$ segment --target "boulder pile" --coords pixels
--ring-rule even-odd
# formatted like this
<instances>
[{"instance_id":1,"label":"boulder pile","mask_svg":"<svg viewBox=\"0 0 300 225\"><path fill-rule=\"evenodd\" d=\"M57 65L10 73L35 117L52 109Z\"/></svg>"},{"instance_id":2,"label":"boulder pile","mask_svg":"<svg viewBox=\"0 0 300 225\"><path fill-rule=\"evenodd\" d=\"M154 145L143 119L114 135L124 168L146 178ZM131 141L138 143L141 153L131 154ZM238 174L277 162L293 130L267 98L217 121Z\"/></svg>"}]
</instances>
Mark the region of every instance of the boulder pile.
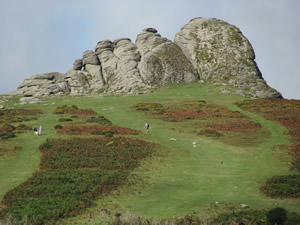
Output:
<instances>
[{"instance_id":1,"label":"boulder pile","mask_svg":"<svg viewBox=\"0 0 300 225\"><path fill-rule=\"evenodd\" d=\"M14 93L28 97L40 97L52 95L94 95L117 94L134 94L147 93L156 87L168 83L185 83L199 81L203 84L208 82L225 85L221 92L228 93L226 85L237 88L237 94L261 98L267 98L282 97L279 92L269 87L264 80L256 64L254 51L250 43L237 27L218 19L194 18L177 32L173 41L161 36L155 28L146 28L138 35L134 44L129 38L118 39L114 41L106 40L98 42L94 50L88 50L84 52L82 58L74 60L73 67L66 73L48 73L32 76L25 80Z\"/></svg>"}]
</instances>

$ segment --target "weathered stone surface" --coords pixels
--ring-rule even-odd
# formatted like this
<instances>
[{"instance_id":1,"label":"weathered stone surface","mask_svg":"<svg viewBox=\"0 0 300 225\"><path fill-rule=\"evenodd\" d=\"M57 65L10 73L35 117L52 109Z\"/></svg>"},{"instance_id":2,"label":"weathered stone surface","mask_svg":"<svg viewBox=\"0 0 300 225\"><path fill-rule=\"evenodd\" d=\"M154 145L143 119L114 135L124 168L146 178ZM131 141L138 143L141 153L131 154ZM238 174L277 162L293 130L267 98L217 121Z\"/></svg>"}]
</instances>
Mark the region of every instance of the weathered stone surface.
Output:
<instances>
[{"instance_id":1,"label":"weathered stone surface","mask_svg":"<svg viewBox=\"0 0 300 225\"><path fill-rule=\"evenodd\" d=\"M86 73L87 72L89 73L86 75L90 88L90 93L97 93L101 92L101 91L104 87L104 82L102 76L101 70L101 66L100 65L96 65L86 64L85 69Z\"/></svg>"},{"instance_id":2,"label":"weathered stone surface","mask_svg":"<svg viewBox=\"0 0 300 225\"><path fill-rule=\"evenodd\" d=\"M141 60L138 66L141 75L145 83L152 86L156 86L168 83L192 82L198 79L198 74L197 72L178 46L165 38L156 33L158 31L149 30L150 28L143 30L143 32L137 36L136 44L141 55Z\"/></svg>"},{"instance_id":3,"label":"weathered stone surface","mask_svg":"<svg viewBox=\"0 0 300 225\"><path fill-rule=\"evenodd\" d=\"M100 62L102 69L102 75L104 83L107 84L107 83L110 79L116 75L117 63L118 59L117 58L114 54L113 52L114 46L112 42L108 40L106 40L104 41L98 42L97 46L95 51L98 58Z\"/></svg>"},{"instance_id":4,"label":"weathered stone surface","mask_svg":"<svg viewBox=\"0 0 300 225\"><path fill-rule=\"evenodd\" d=\"M42 103L41 99L34 97L24 97L20 99L20 103L21 105L30 104L37 104Z\"/></svg>"},{"instance_id":5,"label":"weathered stone surface","mask_svg":"<svg viewBox=\"0 0 300 225\"><path fill-rule=\"evenodd\" d=\"M88 50L83 53L82 65L85 66L87 64L95 65L99 65L100 64L98 59L94 51L90 50Z\"/></svg>"},{"instance_id":6,"label":"weathered stone surface","mask_svg":"<svg viewBox=\"0 0 300 225\"><path fill-rule=\"evenodd\" d=\"M102 67L102 71L103 77L104 82L107 87L106 92L111 93L133 93L137 92L142 89L149 88L143 81L137 68L140 59L140 55L135 45L127 38L122 38L116 40L113 42L106 40L98 43L95 51L98 57Z\"/></svg>"},{"instance_id":7,"label":"weathered stone surface","mask_svg":"<svg viewBox=\"0 0 300 225\"><path fill-rule=\"evenodd\" d=\"M223 21L217 19L195 18L181 28L179 32L175 36L174 42L179 46L198 72L201 79L213 82L225 82L243 90L244 94L256 97L267 97L279 97L281 94L267 85L263 80L262 76L254 60L255 59L255 55L251 45L238 28Z\"/></svg>"},{"instance_id":8,"label":"weathered stone surface","mask_svg":"<svg viewBox=\"0 0 300 225\"><path fill-rule=\"evenodd\" d=\"M64 74L53 72L54 73L50 73L40 74L32 76L25 80L23 82L18 88L18 92L27 97L38 96L47 96L53 94L57 95L61 95L69 93L69 89L64 80Z\"/></svg>"},{"instance_id":9,"label":"weathered stone surface","mask_svg":"<svg viewBox=\"0 0 300 225\"><path fill-rule=\"evenodd\" d=\"M141 33L137 35L136 44L137 48L141 55L142 56L146 55L149 51L150 52L156 47L162 44L168 42L172 42L166 38L161 37L161 35L155 32L149 31L147 31L151 28L146 28L148 29L144 29Z\"/></svg>"},{"instance_id":10,"label":"weathered stone surface","mask_svg":"<svg viewBox=\"0 0 300 225\"><path fill-rule=\"evenodd\" d=\"M137 90L141 89L146 88L146 86L143 81L137 68L140 59L140 55L137 50L136 46L132 43L130 39L119 39L114 42L114 49L113 53L117 58L117 66L115 75L114 79L111 79L108 83L111 92L124 93L131 93Z\"/></svg>"},{"instance_id":11,"label":"weathered stone surface","mask_svg":"<svg viewBox=\"0 0 300 225\"><path fill-rule=\"evenodd\" d=\"M76 70L81 70L83 65L82 59L76 59L73 64L73 69Z\"/></svg>"},{"instance_id":12,"label":"weathered stone surface","mask_svg":"<svg viewBox=\"0 0 300 225\"><path fill-rule=\"evenodd\" d=\"M65 80L70 91L71 96L72 95L85 95L90 94L90 85L87 78L89 73L85 71L71 70L70 70L66 73L65 78Z\"/></svg>"}]
</instances>

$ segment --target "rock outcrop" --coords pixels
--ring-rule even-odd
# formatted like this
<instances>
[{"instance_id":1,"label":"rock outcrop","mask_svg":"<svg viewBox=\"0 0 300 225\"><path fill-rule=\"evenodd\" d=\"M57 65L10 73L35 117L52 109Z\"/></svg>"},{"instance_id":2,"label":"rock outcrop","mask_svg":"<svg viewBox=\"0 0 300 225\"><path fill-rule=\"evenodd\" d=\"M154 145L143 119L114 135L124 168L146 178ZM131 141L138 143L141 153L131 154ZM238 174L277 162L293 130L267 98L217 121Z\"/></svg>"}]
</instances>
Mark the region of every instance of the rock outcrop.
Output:
<instances>
[{"instance_id":1,"label":"rock outcrop","mask_svg":"<svg viewBox=\"0 0 300 225\"><path fill-rule=\"evenodd\" d=\"M53 73L48 73L37 75L32 76L27 79L24 80L22 84L18 87L17 94L20 94L26 97L42 97L52 95L62 95L70 93L70 91L69 87L65 81L65 74L60 73L56 72L51 72Z\"/></svg>"},{"instance_id":2,"label":"rock outcrop","mask_svg":"<svg viewBox=\"0 0 300 225\"><path fill-rule=\"evenodd\" d=\"M275 90L269 87L263 79L261 74L255 62L255 55L252 47L247 39L238 28L223 21L217 19L195 18L185 25L180 30L175 36L174 42L180 47L185 55L193 65L198 72L201 79L217 83L223 83L231 85L238 88L243 94L255 97L267 98L272 97L279 97L282 95Z\"/></svg>"},{"instance_id":3,"label":"rock outcrop","mask_svg":"<svg viewBox=\"0 0 300 225\"><path fill-rule=\"evenodd\" d=\"M83 64L82 59L76 59L73 64L73 70L81 70L83 66Z\"/></svg>"},{"instance_id":4,"label":"rock outcrop","mask_svg":"<svg viewBox=\"0 0 300 225\"><path fill-rule=\"evenodd\" d=\"M141 59L138 68L142 77L144 82L152 86L156 86L162 84L171 83L192 82L198 80L198 74L190 62L183 53L181 49L174 43L167 39L160 36L154 28L147 28L141 33L137 36L136 45L141 55Z\"/></svg>"},{"instance_id":5,"label":"rock outcrop","mask_svg":"<svg viewBox=\"0 0 300 225\"><path fill-rule=\"evenodd\" d=\"M65 74L59 73L48 73L33 76L25 80L15 93L28 97L40 97L52 95L66 95L130 94L146 93L153 88L168 83L194 82L200 80L202 84L209 82L225 85L220 92L225 93L231 93L226 89L227 85L237 88L236 94L261 98L281 97L280 93L268 86L264 80L256 64L254 51L250 43L237 27L217 19L195 18L181 28L175 36L174 42L162 37L155 28L146 28L138 35L135 43L126 37L114 41L106 40L98 42L94 51L90 50L85 51L81 59L76 59L73 64L73 68Z\"/></svg>"}]
</instances>

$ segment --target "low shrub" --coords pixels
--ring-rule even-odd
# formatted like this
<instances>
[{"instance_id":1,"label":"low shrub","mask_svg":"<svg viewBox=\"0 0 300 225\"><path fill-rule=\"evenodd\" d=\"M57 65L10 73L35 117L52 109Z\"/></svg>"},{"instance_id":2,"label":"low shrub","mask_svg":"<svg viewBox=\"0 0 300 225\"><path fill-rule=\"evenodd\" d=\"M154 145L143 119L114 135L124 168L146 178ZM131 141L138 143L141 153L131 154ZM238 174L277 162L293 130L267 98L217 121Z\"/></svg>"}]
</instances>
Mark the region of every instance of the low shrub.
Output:
<instances>
[{"instance_id":1,"label":"low shrub","mask_svg":"<svg viewBox=\"0 0 300 225\"><path fill-rule=\"evenodd\" d=\"M57 132L58 134L73 135L90 135L88 134L97 135L115 135L113 134L120 135L130 135L143 133L140 131L128 128L120 127L116 126L96 125L85 125L79 126L73 125L71 126L66 126L62 128L64 129L58 129Z\"/></svg>"},{"instance_id":2,"label":"low shrub","mask_svg":"<svg viewBox=\"0 0 300 225\"><path fill-rule=\"evenodd\" d=\"M7 139L11 138L16 137L15 133L13 132L1 132L0 130L0 139L6 140Z\"/></svg>"},{"instance_id":3,"label":"low shrub","mask_svg":"<svg viewBox=\"0 0 300 225\"><path fill-rule=\"evenodd\" d=\"M263 210L258 210L248 209L246 210L233 211L230 213L224 213L220 215L216 216L218 217L214 219L212 224L259 224L265 224L266 218L265 211Z\"/></svg>"},{"instance_id":4,"label":"low shrub","mask_svg":"<svg viewBox=\"0 0 300 225\"><path fill-rule=\"evenodd\" d=\"M95 168L107 170L127 170L132 169L138 166L140 160L152 154L154 145L140 140L127 138L116 138L106 137L104 138L84 138L58 139L48 140L39 147L43 155L41 156L40 169L65 169L88 168Z\"/></svg>"},{"instance_id":5,"label":"low shrub","mask_svg":"<svg viewBox=\"0 0 300 225\"><path fill-rule=\"evenodd\" d=\"M113 135L117 132L114 130L108 129L106 130L101 131L99 130L94 130L90 131L90 134L97 135L103 135L107 137L113 137Z\"/></svg>"},{"instance_id":6,"label":"low shrub","mask_svg":"<svg viewBox=\"0 0 300 225\"><path fill-rule=\"evenodd\" d=\"M14 132L16 129L17 128L12 125L8 124L5 124L1 126L0 129L0 139L5 140L11 138L16 137L15 132Z\"/></svg>"},{"instance_id":7,"label":"low shrub","mask_svg":"<svg viewBox=\"0 0 300 225\"><path fill-rule=\"evenodd\" d=\"M201 130L198 134L199 135L203 135L209 137L219 137L223 136L223 134L215 130L211 129L203 129L205 130Z\"/></svg>"},{"instance_id":8,"label":"low shrub","mask_svg":"<svg viewBox=\"0 0 300 225\"><path fill-rule=\"evenodd\" d=\"M80 109L75 105L69 106L65 105L63 106L57 107L54 111L53 113L58 114L71 114L88 115L96 115L96 114L93 110L89 109Z\"/></svg>"},{"instance_id":9,"label":"low shrub","mask_svg":"<svg viewBox=\"0 0 300 225\"><path fill-rule=\"evenodd\" d=\"M15 125L17 126L15 127L17 131L21 131L32 130L32 127L24 124L17 124L19 125Z\"/></svg>"},{"instance_id":10,"label":"low shrub","mask_svg":"<svg viewBox=\"0 0 300 225\"><path fill-rule=\"evenodd\" d=\"M267 219L270 224L271 225L276 225L274 224L281 225L281 224L283 225L287 218L286 210L283 208L276 208L272 209L266 213Z\"/></svg>"},{"instance_id":11,"label":"low shrub","mask_svg":"<svg viewBox=\"0 0 300 225\"><path fill-rule=\"evenodd\" d=\"M3 123L11 123L27 121L34 120L38 119L38 118L42 113L42 111L37 109L0 109L1 116L0 119L0 124Z\"/></svg>"},{"instance_id":12,"label":"low shrub","mask_svg":"<svg viewBox=\"0 0 300 225\"><path fill-rule=\"evenodd\" d=\"M261 191L262 191L267 195L273 197L282 197L295 198L299 198L300 196L300 175L285 175L281 176L275 176L267 180L265 184L261 187Z\"/></svg>"},{"instance_id":13,"label":"low shrub","mask_svg":"<svg viewBox=\"0 0 300 225\"><path fill-rule=\"evenodd\" d=\"M204 124L205 127L221 131L241 132L252 133L256 131L261 128L262 128L261 124L254 122L250 120L244 120L239 119L235 120L219 120L211 122L208 122Z\"/></svg>"},{"instance_id":14,"label":"low shrub","mask_svg":"<svg viewBox=\"0 0 300 225\"><path fill-rule=\"evenodd\" d=\"M70 118L60 118L59 117L58 122L65 122L74 121Z\"/></svg>"},{"instance_id":15,"label":"low shrub","mask_svg":"<svg viewBox=\"0 0 300 225\"><path fill-rule=\"evenodd\" d=\"M75 216L84 211L87 207L91 206L93 200L99 198L102 194L106 194L117 188L121 184L123 183L127 176L127 172L95 170L53 170L49 171L43 171L35 173L31 178L6 194L1 203L7 206L2 212L3 217L11 215L16 220L14 224L19 224L25 216L28 218L27 224L53 224L58 220L66 217Z\"/></svg>"},{"instance_id":16,"label":"low shrub","mask_svg":"<svg viewBox=\"0 0 300 225\"><path fill-rule=\"evenodd\" d=\"M62 129L64 127L61 125L56 125L55 124L54 129Z\"/></svg>"},{"instance_id":17,"label":"low shrub","mask_svg":"<svg viewBox=\"0 0 300 225\"><path fill-rule=\"evenodd\" d=\"M159 112L163 112L168 109L168 108L159 103L139 103L135 105L132 108L137 111L142 111Z\"/></svg>"},{"instance_id":18,"label":"low shrub","mask_svg":"<svg viewBox=\"0 0 300 225\"><path fill-rule=\"evenodd\" d=\"M105 116L100 116L96 117L91 117L84 122L89 123L96 123L102 125L112 125L112 122L104 117Z\"/></svg>"}]
</instances>

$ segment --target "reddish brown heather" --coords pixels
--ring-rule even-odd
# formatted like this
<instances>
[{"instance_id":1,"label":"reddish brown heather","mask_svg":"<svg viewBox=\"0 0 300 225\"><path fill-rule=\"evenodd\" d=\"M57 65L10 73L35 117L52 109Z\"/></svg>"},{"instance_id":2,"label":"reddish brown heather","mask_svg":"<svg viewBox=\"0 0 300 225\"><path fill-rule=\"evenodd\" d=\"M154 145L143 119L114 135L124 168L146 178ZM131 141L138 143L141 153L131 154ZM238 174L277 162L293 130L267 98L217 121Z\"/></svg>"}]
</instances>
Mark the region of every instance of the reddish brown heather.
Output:
<instances>
[{"instance_id":1,"label":"reddish brown heather","mask_svg":"<svg viewBox=\"0 0 300 225\"><path fill-rule=\"evenodd\" d=\"M96 131L101 132L110 130L114 130L117 135L139 134L143 133L142 132L137 130L121 127L115 126L106 126L92 125L88 126L88 125L79 126L75 125L70 125L72 126L68 126L61 128L63 129L58 129L56 130L58 134L73 135L88 135L92 133L90 132L94 132Z\"/></svg>"}]
</instances>

